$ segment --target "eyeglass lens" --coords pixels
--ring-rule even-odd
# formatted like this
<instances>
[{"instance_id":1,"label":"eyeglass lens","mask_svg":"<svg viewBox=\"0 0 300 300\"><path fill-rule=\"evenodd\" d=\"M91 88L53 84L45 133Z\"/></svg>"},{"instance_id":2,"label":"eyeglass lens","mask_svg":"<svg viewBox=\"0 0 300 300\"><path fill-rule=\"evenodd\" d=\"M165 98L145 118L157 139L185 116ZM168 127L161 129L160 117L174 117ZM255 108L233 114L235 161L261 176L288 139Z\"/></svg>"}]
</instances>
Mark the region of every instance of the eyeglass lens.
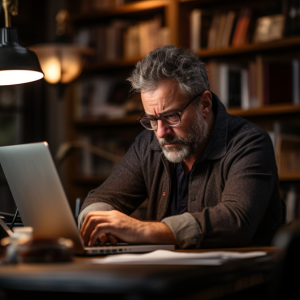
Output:
<instances>
[{"instance_id":1,"label":"eyeglass lens","mask_svg":"<svg viewBox=\"0 0 300 300\"><path fill-rule=\"evenodd\" d=\"M169 114L171 115L162 116L161 118L164 124L171 126L175 126L180 124L180 117L176 114ZM157 128L157 120L155 119L141 119L141 122L144 127L148 129L151 129L156 130Z\"/></svg>"}]
</instances>

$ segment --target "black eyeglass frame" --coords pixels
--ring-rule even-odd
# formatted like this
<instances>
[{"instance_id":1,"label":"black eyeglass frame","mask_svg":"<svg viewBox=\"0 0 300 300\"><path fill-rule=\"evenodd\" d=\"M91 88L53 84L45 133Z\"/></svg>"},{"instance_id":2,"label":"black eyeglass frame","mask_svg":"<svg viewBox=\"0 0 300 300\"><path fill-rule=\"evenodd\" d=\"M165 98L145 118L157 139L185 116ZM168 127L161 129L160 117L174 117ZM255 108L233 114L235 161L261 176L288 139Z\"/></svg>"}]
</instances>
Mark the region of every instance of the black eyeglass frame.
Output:
<instances>
[{"instance_id":1,"label":"black eyeglass frame","mask_svg":"<svg viewBox=\"0 0 300 300\"><path fill-rule=\"evenodd\" d=\"M146 119L149 120L155 120L157 125L157 121L160 120L166 125L170 127L176 127L180 125L181 123L181 116L184 110L194 101L199 97L201 97L202 93L197 95L196 95L181 111L177 112L172 112L164 114L162 114L158 117L147 117L141 118L145 113L145 111L143 112L137 120L137 121L141 123L142 126L148 130L154 130L158 129L156 125L156 129L144 127L141 121ZM170 115L174 115L175 113L179 118L179 123L175 125L171 125L164 122L163 117Z\"/></svg>"}]
</instances>

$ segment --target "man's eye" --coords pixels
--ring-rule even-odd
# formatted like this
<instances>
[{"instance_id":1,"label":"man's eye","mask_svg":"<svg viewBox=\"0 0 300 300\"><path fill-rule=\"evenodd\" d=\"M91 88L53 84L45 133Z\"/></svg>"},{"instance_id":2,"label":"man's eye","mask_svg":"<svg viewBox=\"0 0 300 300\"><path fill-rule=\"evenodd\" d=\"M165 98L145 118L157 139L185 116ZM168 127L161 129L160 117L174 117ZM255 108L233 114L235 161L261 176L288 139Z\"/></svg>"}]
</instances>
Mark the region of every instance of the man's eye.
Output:
<instances>
[{"instance_id":1,"label":"man's eye","mask_svg":"<svg viewBox=\"0 0 300 300\"><path fill-rule=\"evenodd\" d=\"M166 118L172 120L172 119L176 119L179 117L175 114L171 114L167 116L166 117Z\"/></svg>"}]
</instances>

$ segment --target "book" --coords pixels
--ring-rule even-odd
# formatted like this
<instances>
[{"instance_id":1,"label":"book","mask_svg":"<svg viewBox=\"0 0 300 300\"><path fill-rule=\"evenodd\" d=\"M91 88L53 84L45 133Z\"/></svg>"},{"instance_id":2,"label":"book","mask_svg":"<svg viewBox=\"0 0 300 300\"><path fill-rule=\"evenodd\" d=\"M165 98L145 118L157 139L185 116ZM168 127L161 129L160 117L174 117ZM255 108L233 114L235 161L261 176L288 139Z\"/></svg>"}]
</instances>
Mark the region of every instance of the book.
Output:
<instances>
[{"instance_id":1,"label":"book","mask_svg":"<svg viewBox=\"0 0 300 300\"><path fill-rule=\"evenodd\" d=\"M290 62L284 63L286 62L277 62L263 62L263 85L264 105L276 104L281 103L292 103L292 66Z\"/></svg>"},{"instance_id":2,"label":"book","mask_svg":"<svg viewBox=\"0 0 300 300\"><path fill-rule=\"evenodd\" d=\"M220 20L221 16L219 13L216 13L213 17L210 28L208 34L208 43L207 48L211 49L215 48L216 44L217 34L219 27Z\"/></svg>"},{"instance_id":3,"label":"book","mask_svg":"<svg viewBox=\"0 0 300 300\"><path fill-rule=\"evenodd\" d=\"M232 41L232 45L235 46L239 46L245 43L247 35L247 33L250 23L252 11L250 9L246 8L245 8L240 11L239 15L234 34Z\"/></svg>"},{"instance_id":4,"label":"book","mask_svg":"<svg viewBox=\"0 0 300 300\"><path fill-rule=\"evenodd\" d=\"M220 48L221 46L222 39L224 34L225 25L226 21L226 17L227 17L225 13L222 13L220 16L220 18L216 35L216 39L214 47L216 48Z\"/></svg>"},{"instance_id":5,"label":"book","mask_svg":"<svg viewBox=\"0 0 300 300\"><path fill-rule=\"evenodd\" d=\"M190 48L193 50L197 50L201 48L201 14L202 14L200 9L193 9L190 16L190 29L191 33L190 42Z\"/></svg>"},{"instance_id":6,"label":"book","mask_svg":"<svg viewBox=\"0 0 300 300\"><path fill-rule=\"evenodd\" d=\"M299 71L299 60L295 60L295 59L291 61L292 67L292 103L296 105L300 104L300 100L299 95L300 94L299 89L300 82Z\"/></svg>"},{"instance_id":7,"label":"book","mask_svg":"<svg viewBox=\"0 0 300 300\"><path fill-rule=\"evenodd\" d=\"M241 70L237 68L230 68L228 74L228 107L241 107L241 101L242 87L241 74Z\"/></svg>"},{"instance_id":8,"label":"book","mask_svg":"<svg viewBox=\"0 0 300 300\"><path fill-rule=\"evenodd\" d=\"M231 34L233 30L234 21L236 17L236 13L233 11L229 11L227 14L225 23L224 27L224 31L222 37L220 45L220 47L224 48L229 47Z\"/></svg>"},{"instance_id":9,"label":"book","mask_svg":"<svg viewBox=\"0 0 300 300\"><path fill-rule=\"evenodd\" d=\"M256 69L257 67L255 62L254 61L250 61L248 64L248 71L247 69L248 76L248 80L249 106L248 108L255 108L259 107L259 101L257 91L257 82L256 78L257 74Z\"/></svg>"},{"instance_id":10,"label":"book","mask_svg":"<svg viewBox=\"0 0 300 300\"><path fill-rule=\"evenodd\" d=\"M300 126L295 125L290 123L284 122L275 121L273 125L273 129L275 137L275 151L276 161L278 169L278 173L281 174L300 173Z\"/></svg>"}]
</instances>

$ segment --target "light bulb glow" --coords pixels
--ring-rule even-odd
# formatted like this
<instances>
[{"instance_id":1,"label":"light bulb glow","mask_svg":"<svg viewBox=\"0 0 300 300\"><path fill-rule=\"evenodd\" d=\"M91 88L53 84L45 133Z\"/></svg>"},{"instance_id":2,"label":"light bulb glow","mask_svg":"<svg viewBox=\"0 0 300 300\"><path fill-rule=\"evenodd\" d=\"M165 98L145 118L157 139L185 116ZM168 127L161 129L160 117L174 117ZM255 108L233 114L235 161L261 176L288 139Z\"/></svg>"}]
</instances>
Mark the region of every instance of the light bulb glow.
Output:
<instances>
[{"instance_id":1,"label":"light bulb glow","mask_svg":"<svg viewBox=\"0 0 300 300\"><path fill-rule=\"evenodd\" d=\"M40 61L41 67L45 75L45 80L50 83L53 84L54 84L58 83L61 79L61 66L60 61L58 57L54 55L47 57L46 56L42 56L40 57Z\"/></svg>"},{"instance_id":2,"label":"light bulb glow","mask_svg":"<svg viewBox=\"0 0 300 300\"><path fill-rule=\"evenodd\" d=\"M44 78L44 74L40 72L27 70L3 70L1 71L0 72L0 86L13 85L31 82Z\"/></svg>"},{"instance_id":3,"label":"light bulb glow","mask_svg":"<svg viewBox=\"0 0 300 300\"><path fill-rule=\"evenodd\" d=\"M83 65L82 55L91 55L94 51L91 49L86 47L70 44L39 44L28 48L36 53L39 59L40 63L42 69L45 74L45 80L51 84L55 84L60 82L65 84L69 83L78 77L82 71Z\"/></svg>"}]
</instances>

